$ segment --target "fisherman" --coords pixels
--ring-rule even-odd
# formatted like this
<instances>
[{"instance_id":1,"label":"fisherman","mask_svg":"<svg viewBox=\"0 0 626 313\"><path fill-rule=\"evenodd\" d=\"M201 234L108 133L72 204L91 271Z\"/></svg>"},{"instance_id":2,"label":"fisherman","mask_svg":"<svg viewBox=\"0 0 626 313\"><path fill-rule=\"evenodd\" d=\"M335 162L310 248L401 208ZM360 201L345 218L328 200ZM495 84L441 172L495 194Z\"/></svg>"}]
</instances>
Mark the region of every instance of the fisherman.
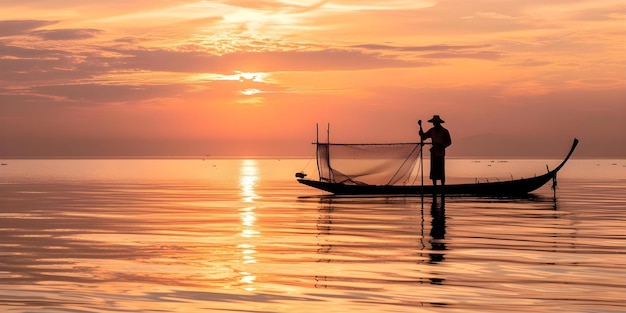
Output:
<instances>
[{"instance_id":1,"label":"fisherman","mask_svg":"<svg viewBox=\"0 0 626 313\"><path fill-rule=\"evenodd\" d=\"M434 126L424 133L421 126L421 120L417 121L420 127L419 134L422 139L423 140L431 137L432 145L430 152L431 161L430 178L436 187L438 179L441 181L441 186L445 185L445 149L451 145L451 138L448 130L441 125L444 122L439 115L434 115L432 119L428 120Z\"/></svg>"}]
</instances>

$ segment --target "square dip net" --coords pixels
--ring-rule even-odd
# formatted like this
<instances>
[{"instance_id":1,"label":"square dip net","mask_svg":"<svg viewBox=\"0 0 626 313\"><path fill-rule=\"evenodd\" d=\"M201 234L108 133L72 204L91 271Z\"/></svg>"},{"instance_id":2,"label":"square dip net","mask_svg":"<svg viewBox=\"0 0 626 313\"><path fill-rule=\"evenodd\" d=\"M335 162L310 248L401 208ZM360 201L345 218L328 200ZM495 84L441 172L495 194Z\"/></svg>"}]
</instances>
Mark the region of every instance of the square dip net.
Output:
<instances>
[{"instance_id":1,"label":"square dip net","mask_svg":"<svg viewBox=\"0 0 626 313\"><path fill-rule=\"evenodd\" d=\"M377 144L345 144L317 143L317 160L320 180L333 183L380 185L414 185L420 170L420 165L416 166L420 157L421 151L420 147L421 143L399 143Z\"/></svg>"}]
</instances>

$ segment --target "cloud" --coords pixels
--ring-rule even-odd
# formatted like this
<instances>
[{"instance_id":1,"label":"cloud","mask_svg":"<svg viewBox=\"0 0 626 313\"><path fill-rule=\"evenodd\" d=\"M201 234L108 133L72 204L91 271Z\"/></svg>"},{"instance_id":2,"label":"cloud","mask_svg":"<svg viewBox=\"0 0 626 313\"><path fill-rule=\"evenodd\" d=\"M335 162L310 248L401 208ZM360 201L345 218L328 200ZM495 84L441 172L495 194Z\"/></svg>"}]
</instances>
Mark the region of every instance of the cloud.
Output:
<instances>
[{"instance_id":1,"label":"cloud","mask_svg":"<svg viewBox=\"0 0 626 313\"><path fill-rule=\"evenodd\" d=\"M28 48L11 45L7 45L0 42L0 55L5 56L9 56L18 59L47 58L45 57L56 56L63 54L70 55L70 53L62 50L54 49L38 49Z\"/></svg>"},{"instance_id":2,"label":"cloud","mask_svg":"<svg viewBox=\"0 0 626 313\"><path fill-rule=\"evenodd\" d=\"M470 59L493 60L497 60L502 57L502 53L495 51L463 51L459 52L442 52L423 55L422 57L427 58L439 59L440 58L461 58Z\"/></svg>"},{"instance_id":3,"label":"cloud","mask_svg":"<svg viewBox=\"0 0 626 313\"><path fill-rule=\"evenodd\" d=\"M120 66L129 69L160 71L201 73L205 72L222 73L230 73L236 71L260 72L273 71L331 70L349 70L431 66L430 62L408 61L373 53L365 53L357 51L336 49L329 49L314 51L275 51L253 52L237 52L220 55L194 51L179 51L160 49L150 50L113 50L118 54L126 56L118 59Z\"/></svg>"},{"instance_id":4,"label":"cloud","mask_svg":"<svg viewBox=\"0 0 626 313\"><path fill-rule=\"evenodd\" d=\"M51 104L55 102L50 102L51 98L39 95L16 93L10 93L5 90L0 90L0 120L12 118L16 116L26 116L42 109L47 112L46 108L57 107Z\"/></svg>"},{"instance_id":5,"label":"cloud","mask_svg":"<svg viewBox=\"0 0 626 313\"><path fill-rule=\"evenodd\" d=\"M417 46L396 46L376 44L361 44L355 45L349 47L362 48L370 50L380 50L403 51L439 51L462 50L473 49L490 47L492 45L439 45Z\"/></svg>"},{"instance_id":6,"label":"cloud","mask_svg":"<svg viewBox=\"0 0 626 313\"><path fill-rule=\"evenodd\" d=\"M612 6L599 8L590 8L578 11L573 15L572 19L579 21L602 21L613 20L623 22L626 17L626 5L619 3L621 4Z\"/></svg>"},{"instance_id":7,"label":"cloud","mask_svg":"<svg viewBox=\"0 0 626 313\"><path fill-rule=\"evenodd\" d=\"M431 63L414 61L407 61L384 55L337 49L326 49L317 51L280 51L256 53L235 53L225 56L224 61L233 64L243 64L250 67L265 66L269 69L278 71L285 70L351 70L385 68L416 67L433 65Z\"/></svg>"},{"instance_id":8,"label":"cloud","mask_svg":"<svg viewBox=\"0 0 626 313\"><path fill-rule=\"evenodd\" d=\"M103 63L99 55L95 55L91 53L83 52L78 54L58 49L34 49L8 45L0 44L0 54L6 57L0 59L0 67L5 75L0 76L0 81L6 86L30 84L49 84L53 82L67 82L68 80L89 78L95 75L105 73L107 69L107 63Z\"/></svg>"},{"instance_id":9,"label":"cloud","mask_svg":"<svg viewBox=\"0 0 626 313\"><path fill-rule=\"evenodd\" d=\"M44 40L72 40L89 39L102 32L101 30L93 29L58 29L54 30L43 30L33 31L29 33L32 35L38 37Z\"/></svg>"},{"instance_id":10,"label":"cloud","mask_svg":"<svg viewBox=\"0 0 626 313\"><path fill-rule=\"evenodd\" d=\"M51 25L58 23L57 21L30 20L29 20L4 20L0 22L0 37L5 37L25 34L26 33L34 29Z\"/></svg>"},{"instance_id":11,"label":"cloud","mask_svg":"<svg viewBox=\"0 0 626 313\"><path fill-rule=\"evenodd\" d=\"M426 58L462 58L488 60L496 60L501 57L501 53L496 51L486 50L474 50L491 47L491 45L440 45L418 46L396 46L376 44L361 44L351 46L349 47L371 50L402 51L400 52L435 52L419 56Z\"/></svg>"},{"instance_id":12,"label":"cloud","mask_svg":"<svg viewBox=\"0 0 626 313\"><path fill-rule=\"evenodd\" d=\"M81 104L104 103L135 103L157 98L162 99L175 96L190 88L189 86L173 84L167 85L111 85L89 84L75 84L71 85L62 85L38 86L31 89L32 93L58 97L64 101L75 102Z\"/></svg>"},{"instance_id":13,"label":"cloud","mask_svg":"<svg viewBox=\"0 0 626 313\"><path fill-rule=\"evenodd\" d=\"M544 61L537 60L532 58L527 58L529 59L522 60L521 62L509 64L510 66L529 67L538 67L545 66L553 64L552 62Z\"/></svg>"},{"instance_id":14,"label":"cloud","mask_svg":"<svg viewBox=\"0 0 626 313\"><path fill-rule=\"evenodd\" d=\"M122 73L145 71L181 73L231 73L236 71L259 72L282 71L334 71L391 68L405 68L431 66L435 64L428 61L404 60L396 56L383 55L377 52L360 51L353 49L343 49L295 50L290 46L290 50L268 51L245 51L229 53L220 55L209 52L201 46L180 46L186 50L178 50L159 48L150 49L136 48L136 41L122 37L121 41L111 41L111 47L102 46L97 49L86 45L78 51L74 51L76 46L55 46L36 48L20 46L16 43L11 45L0 43L0 52L5 58L0 59L0 66L5 74L0 79L8 85L19 83L24 84L49 85L53 81L66 84L100 76L106 76L114 72L119 78ZM101 31L92 29L65 29L54 31L37 31L36 35L49 40L68 40L90 38ZM122 48L113 46L121 43L132 48ZM453 49L448 46L441 49Z\"/></svg>"}]
</instances>

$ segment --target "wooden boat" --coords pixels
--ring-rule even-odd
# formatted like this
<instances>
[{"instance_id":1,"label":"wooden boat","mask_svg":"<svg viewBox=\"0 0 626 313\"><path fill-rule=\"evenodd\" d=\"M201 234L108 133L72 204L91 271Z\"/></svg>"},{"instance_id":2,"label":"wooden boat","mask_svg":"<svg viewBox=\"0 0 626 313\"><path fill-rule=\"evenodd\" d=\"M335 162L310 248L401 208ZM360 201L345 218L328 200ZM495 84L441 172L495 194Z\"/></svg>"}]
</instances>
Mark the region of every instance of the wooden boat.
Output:
<instances>
[{"instance_id":1,"label":"wooden boat","mask_svg":"<svg viewBox=\"0 0 626 313\"><path fill-rule=\"evenodd\" d=\"M500 196L504 197L513 196L522 196L532 192L543 186L551 180L556 184L556 177L557 173L566 163L574 151L578 143L578 139L574 139L571 149L563 161L555 168L539 176L514 180L481 183L461 184L455 184L442 186L424 185L376 185L356 183L337 182L326 179L314 180L306 179L306 174L300 173L295 174L299 183L338 195L408 195L441 194L455 196Z\"/></svg>"}]
</instances>

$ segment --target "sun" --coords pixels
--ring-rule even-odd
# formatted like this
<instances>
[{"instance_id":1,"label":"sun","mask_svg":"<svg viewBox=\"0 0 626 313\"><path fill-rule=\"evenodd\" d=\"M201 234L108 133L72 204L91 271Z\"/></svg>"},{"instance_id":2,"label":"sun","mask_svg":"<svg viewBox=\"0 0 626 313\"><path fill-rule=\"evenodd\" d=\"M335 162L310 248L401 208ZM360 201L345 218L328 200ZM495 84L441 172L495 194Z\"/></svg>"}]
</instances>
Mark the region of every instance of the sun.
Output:
<instances>
[{"instance_id":1,"label":"sun","mask_svg":"<svg viewBox=\"0 0 626 313\"><path fill-rule=\"evenodd\" d=\"M244 95L249 96L255 95L261 92L261 90L254 88L247 88L245 89L240 91L240 93Z\"/></svg>"},{"instance_id":2,"label":"sun","mask_svg":"<svg viewBox=\"0 0 626 313\"><path fill-rule=\"evenodd\" d=\"M241 89L239 93L246 96L251 96L256 95L262 92L262 90L258 88L260 84L266 83L265 79L269 74L262 72L246 72L236 71L239 82L243 84Z\"/></svg>"}]
</instances>

